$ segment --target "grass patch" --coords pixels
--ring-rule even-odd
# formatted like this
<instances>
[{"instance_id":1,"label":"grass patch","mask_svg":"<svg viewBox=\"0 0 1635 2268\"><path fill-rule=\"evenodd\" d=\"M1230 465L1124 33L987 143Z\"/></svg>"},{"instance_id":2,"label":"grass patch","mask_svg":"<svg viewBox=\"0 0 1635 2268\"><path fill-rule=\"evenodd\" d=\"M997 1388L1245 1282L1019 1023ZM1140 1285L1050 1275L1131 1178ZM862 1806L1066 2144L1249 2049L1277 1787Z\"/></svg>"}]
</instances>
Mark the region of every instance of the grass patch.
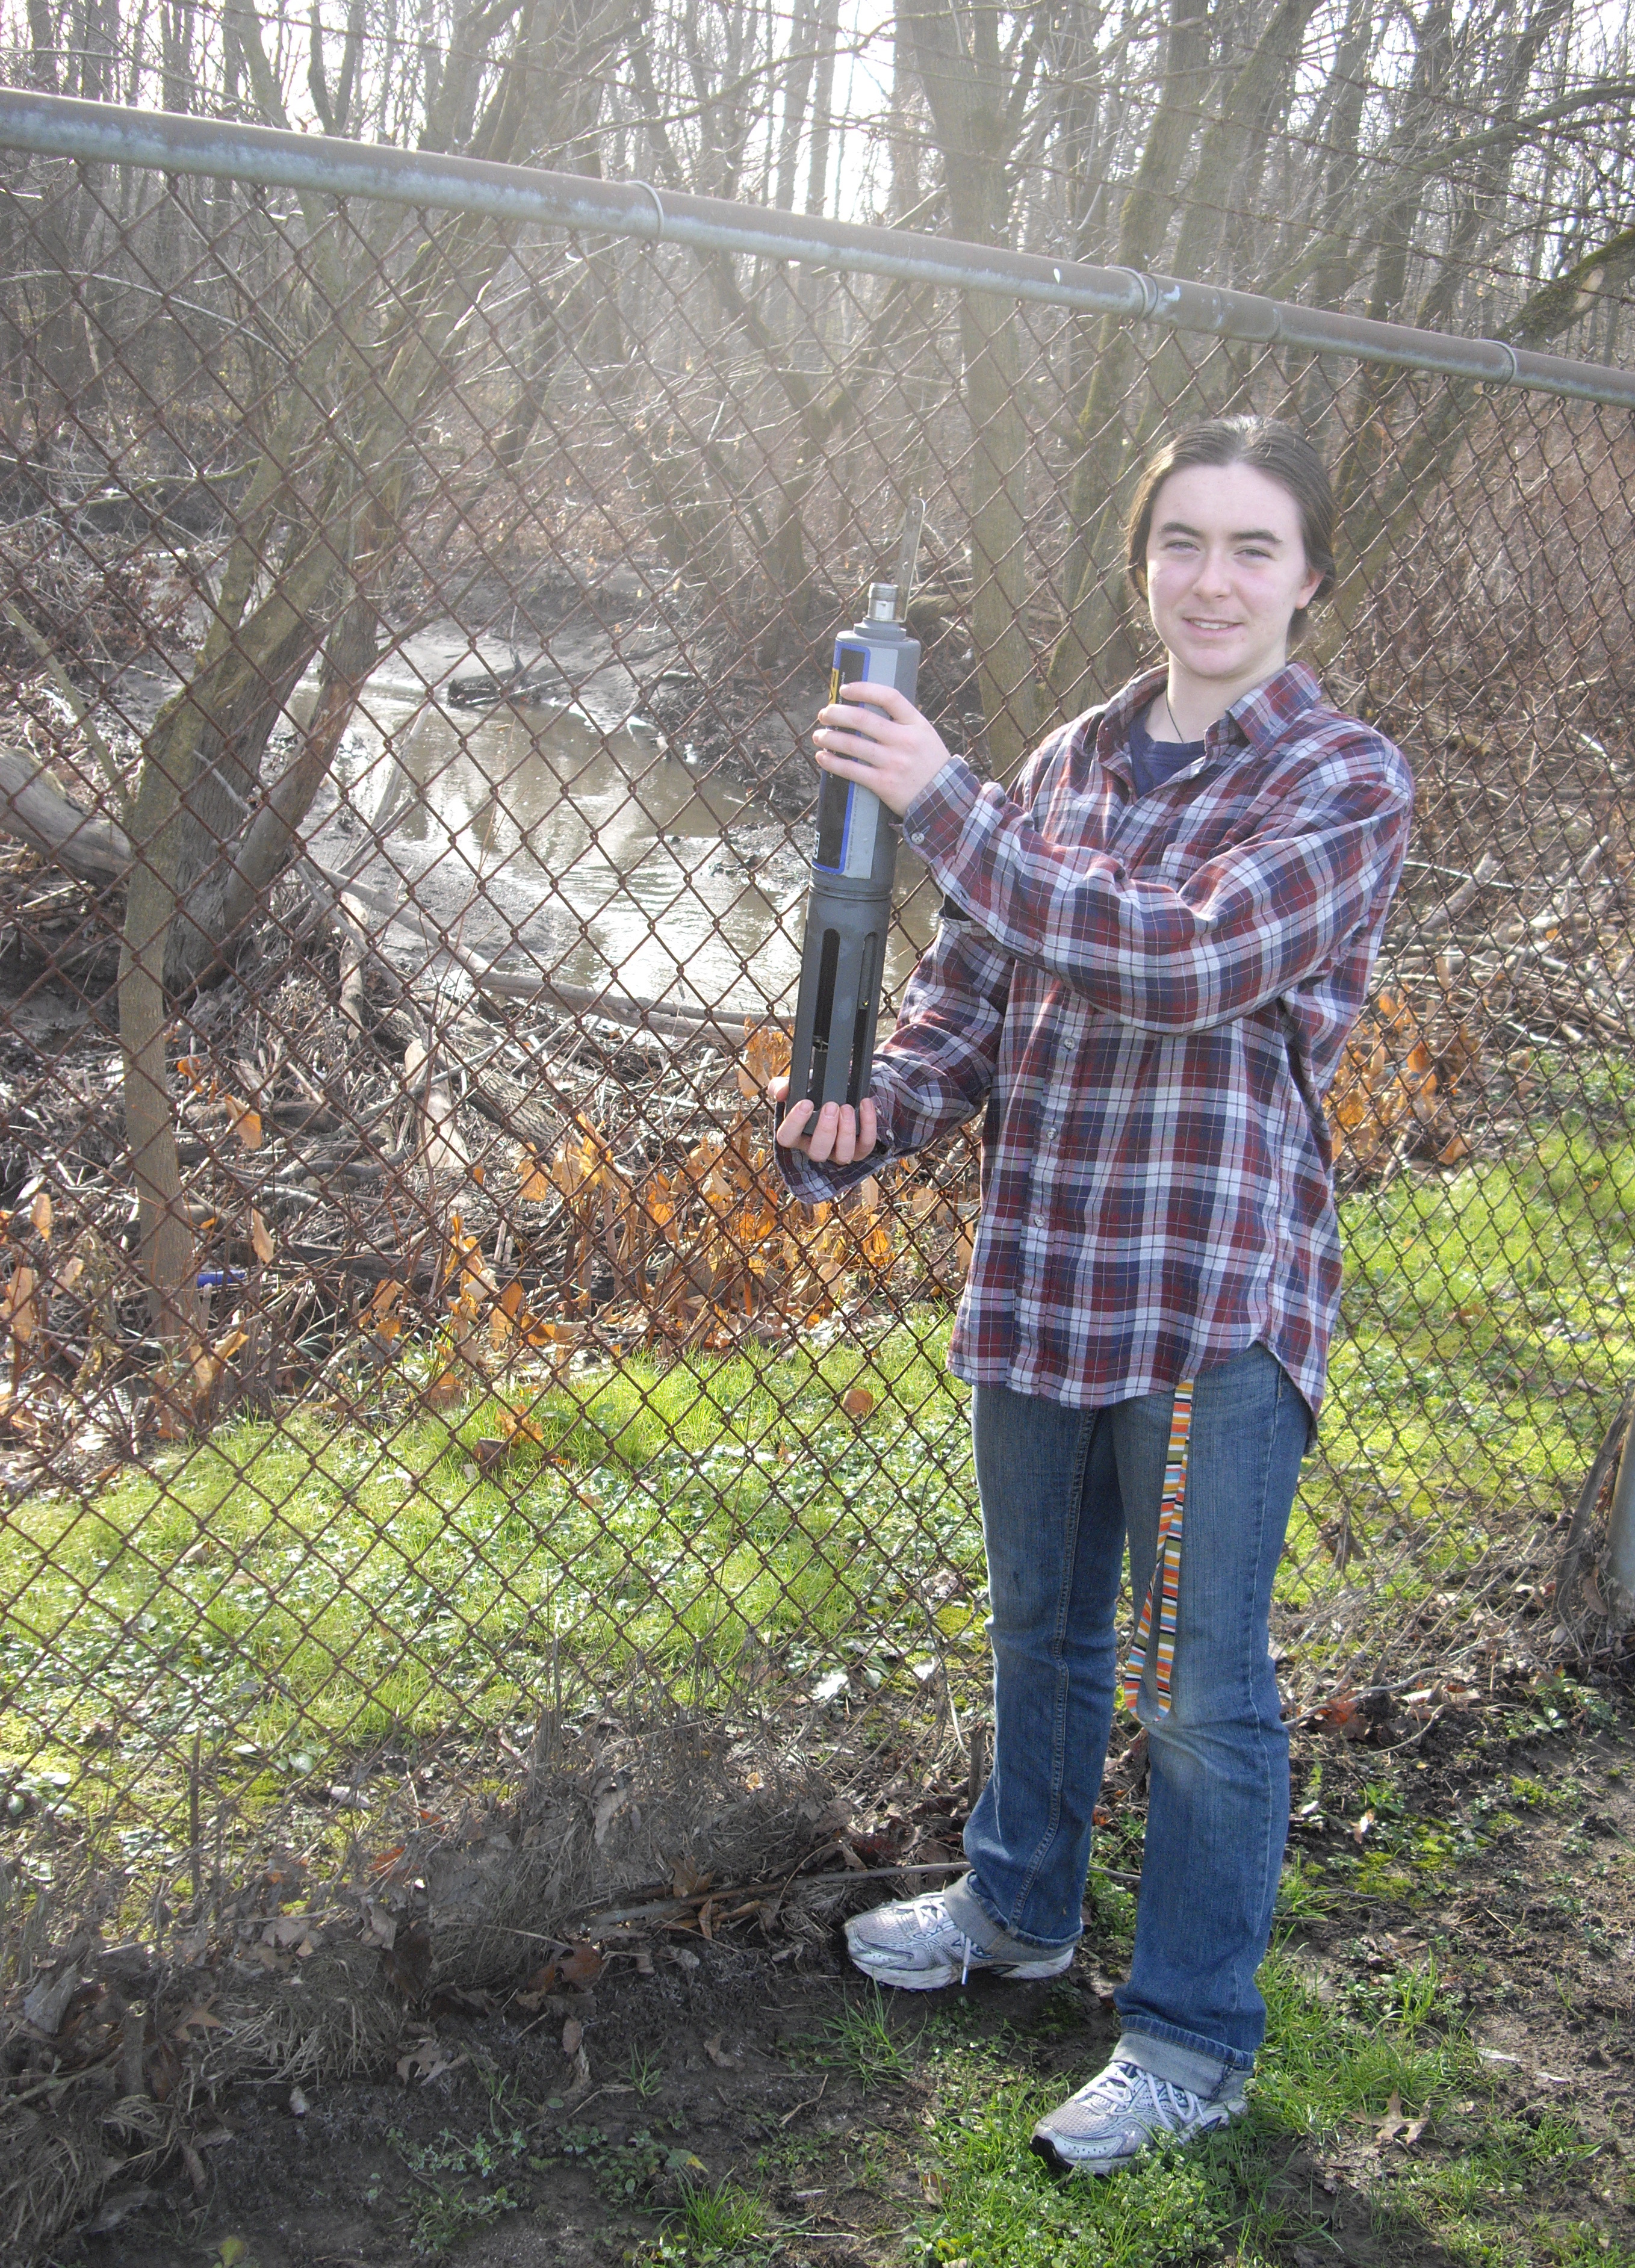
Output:
<instances>
[{"instance_id":1,"label":"grass patch","mask_svg":"<svg viewBox=\"0 0 1635 2268\"><path fill-rule=\"evenodd\" d=\"M890 2021L889 2006L879 1985L873 1985L860 1999L848 2002L843 2010L822 2027L812 2044L812 2059L817 2066L842 2069L857 2080L865 2091L885 2084L899 2083L910 2076L913 2066L911 2043L904 2043Z\"/></svg>"},{"instance_id":2,"label":"grass patch","mask_svg":"<svg viewBox=\"0 0 1635 2268\"><path fill-rule=\"evenodd\" d=\"M1401 1175L1382 1190L1355 1195L1341 1207L1348 1268L1342 1329L1334 1346L1321 1455L1307 1469L1278 1593L1290 1606L1307 1606L1359 1575L1336 1572L1320 1544L1321 1529L1343 1513L1373 1560L1361 1575L1379 1581L1379 1546L1394 1546L1390 1590L1410 1598L1456 1579L1462 1568L1571 1502L1607 1420L1635 1372L1628 1287L1635 1263L1635 1143L1582 1126L1553 1129L1510 1156L1438 1178Z\"/></svg>"},{"instance_id":3,"label":"grass patch","mask_svg":"<svg viewBox=\"0 0 1635 2268\"><path fill-rule=\"evenodd\" d=\"M1036 2037L1058 2031L1049 2013L1027 2031L975 2041L961 2011L938 2012L918 2074L938 2103L930 2173L941 2201L922 2232L929 2262L968 2260L998 2268L1164 2268L1218 2259L1244 2268L1279 2268L1299 2243L1336 2257L1337 2225L1374 2228L1388 2257L1469 2265L1629 2260L1578 2214L1582 2167L1595 2150L1568 2118L1549 2112L1534 2124L1490 2115L1491 2091L1463 2029L1447 2026L1433 1961L1402 1970L1339 2005L1322 1999L1294 1956L1276 1949L1261 1971L1270 2028L1244 2120L1182 2151L1154 2151L1114 2178L1055 2180L1027 2148L1033 2124L1073 2082L1036 2078L1029 2068ZM1427 2118L1437 2155L1417 2158L1369 2148L1381 2121L1396 2112ZM1324 2166L1355 2167L1329 2189L1320 2178Z\"/></svg>"},{"instance_id":4,"label":"grass patch","mask_svg":"<svg viewBox=\"0 0 1635 2268\"><path fill-rule=\"evenodd\" d=\"M510 1392L538 1432L490 1471L481 1446L503 1433L504 1410L487 1395L446 1420L385 1388L368 1425L307 1406L269 1422L239 1421L117 1476L88 1498L48 1491L11 1506L0 1532L0 1779L14 1819L96 1853L147 1889L181 1862L196 1750L200 1814L231 1841L354 1772L366 1809L369 1757L455 1731L469 1753L495 1727L521 1748L558 1683L567 1711L594 1707L638 1665L683 1707L719 1699L724 1671L769 1658L798 1693L843 1672L853 1706L875 1690L908 1703L939 1660L971 1690L986 1684L982 1559L962 1390L944 1374L948 1317L926 1312L870 1343L662 1363L634 1357ZM1310 1465L1279 1589L1300 1609L1360 1579L1375 1588L1367 1617L1376 1632L1565 1501L1632 1365L1625 1286L1635 1262L1635 1144L1582 1128L1549 1132L1528 1152L1441 1178L1409 1178L1345 1201L1350 1278L1321 1458ZM1372 1555L1341 1577L1318 1536L1343 1512ZM1426 1873L1430 1853L1396 1854L1394 1872Z\"/></svg>"}]
</instances>

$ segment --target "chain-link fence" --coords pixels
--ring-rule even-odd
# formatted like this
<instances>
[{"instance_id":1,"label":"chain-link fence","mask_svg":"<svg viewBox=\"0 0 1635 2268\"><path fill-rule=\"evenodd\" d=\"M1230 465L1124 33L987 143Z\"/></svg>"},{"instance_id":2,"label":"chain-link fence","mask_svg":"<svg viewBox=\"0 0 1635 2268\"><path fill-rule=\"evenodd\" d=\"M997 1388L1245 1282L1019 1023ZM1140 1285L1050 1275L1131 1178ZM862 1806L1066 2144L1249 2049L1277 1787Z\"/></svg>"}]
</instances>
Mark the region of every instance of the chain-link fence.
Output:
<instances>
[{"instance_id":1,"label":"chain-link fence","mask_svg":"<svg viewBox=\"0 0 1635 2268\"><path fill-rule=\"evenodd\" d=\"M134 113L93 162L66 104L7 96L0 159L0 506L6 707L0 730L0 1176L5 1251L0 1742L12 1881L63 1901L89 1885L127 1933L208 1927L254 1867L357 1871L595 1733L597 1841L630 1802L616 1743L631 1727L708 1727L722 1786L747 1804L773 1757L924 1758L977 1745L985 1686L982 1564L961 1398L939 1361L978 1204L972 1142L895 1167L816 1216L783 1196L763 1095L792 1014L814 792L806 745L832 640L924 497L921 699L953 746L1001 777L1048 725L1116 686L1149 649L1118 576L1118 512L1149 440L1175 419L1244 407L1296 417L1324 446L1345 502L1344 578L1313 644L1330 693L1404 745L1421 785L1415 842L1373 998L1331 1098L1350 1263L1344 1329L1278 1589L1276 1628L1293 1702L1547 1654L1558 1528L1630 1371L1631 724L1635 683L1635 388L1621 372L1339 324L1319 352L1308 313L1100 273L1103 314L1083 272L993 254L962 291L949 247L780 217L763 258L669 199L556 179L563 224L528 217L531 177L485 167L324 178L321 144L225 127L144 163ZM894 997L936 920L935 890L902 873L887 978Z\"/></svg>"}]
</instances>

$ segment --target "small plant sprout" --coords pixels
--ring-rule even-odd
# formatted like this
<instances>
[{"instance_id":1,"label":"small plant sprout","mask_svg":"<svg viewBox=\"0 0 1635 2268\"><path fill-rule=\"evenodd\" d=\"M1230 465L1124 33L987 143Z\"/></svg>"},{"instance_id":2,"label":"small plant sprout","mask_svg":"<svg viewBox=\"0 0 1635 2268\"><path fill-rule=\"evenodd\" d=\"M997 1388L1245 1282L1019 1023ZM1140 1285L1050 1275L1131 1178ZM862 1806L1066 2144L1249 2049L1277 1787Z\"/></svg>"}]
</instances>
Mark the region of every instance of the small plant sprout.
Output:
<instances>
[{"instance_id":1,"label":"small plant sprout","mask_svg":"<svg viewBox=\"0 0 1635 2268\"><path fill-rule=\"evenodd\" d=\"M685 2191L680 2210L682 2227L691 2245L703 2251L728 2252L760 2236L764 2226L764 2212L759 2198L727 2180L711 2187L690 2187Z\"/></svg>"},{"instance_id":2,"label":"small plant sprout","mask_svg":"<svg viewBox=\"0 0 1635 2268\"><path fill-rule=\"evenodd\" d=\"M823 2025L818 2036L817 2062L842 2067L857 2078L865 2089L907 2080L911 2074L912 2061L893 2033L886 2002L876 1984Z\"/></svg>"}]
</instances>

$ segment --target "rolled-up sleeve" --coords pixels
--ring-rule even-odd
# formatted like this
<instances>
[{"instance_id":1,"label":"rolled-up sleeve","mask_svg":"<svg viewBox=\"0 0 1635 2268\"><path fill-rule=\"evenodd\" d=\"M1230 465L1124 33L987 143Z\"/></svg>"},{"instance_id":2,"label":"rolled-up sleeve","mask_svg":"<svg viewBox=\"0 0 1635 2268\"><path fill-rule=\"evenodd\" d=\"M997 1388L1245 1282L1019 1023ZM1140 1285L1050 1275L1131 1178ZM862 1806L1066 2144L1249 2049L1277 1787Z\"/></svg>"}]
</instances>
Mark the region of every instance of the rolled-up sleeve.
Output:
<instances>
[{"instance_id":1,"label":"rolled-up sleeve","mask_svg":"<svg viewBox=\"0 0 1635 2268\"><path fill-rule=\"evenodd\" d=\"M1039 830L1027 808L954 759L909 808L904 830L948 896L1000 951L1050 974L1105 1011L1145 1030L1172 1034L1200 1031L1244 1015L1329 968L1396 878L1411 817L1412 783L1396 752L1381 740L1381 762L1361 767L1340 752L1316 762L1256 831L1175 882L1128 872L1115 852L1057 843Z\"/></svg>"}]
</instances>

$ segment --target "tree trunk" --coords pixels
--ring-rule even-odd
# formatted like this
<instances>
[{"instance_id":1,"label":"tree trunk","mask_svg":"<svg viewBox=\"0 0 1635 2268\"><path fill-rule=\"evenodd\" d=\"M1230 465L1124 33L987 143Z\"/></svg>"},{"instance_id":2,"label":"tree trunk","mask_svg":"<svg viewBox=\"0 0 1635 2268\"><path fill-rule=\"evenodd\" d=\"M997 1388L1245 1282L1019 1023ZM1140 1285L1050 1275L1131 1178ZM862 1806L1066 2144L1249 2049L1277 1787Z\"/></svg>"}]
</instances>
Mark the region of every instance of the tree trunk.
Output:
<instances>
[{"instance_id":1,"label":"tree trunk","mask_svg":"<svg viewBox=\"0 0 1635 2268\"><path fill-rule=\"evenodd\" d=\"M1017 402L1020 372L1016 304L986 294L963 293L960 314L964 398L972 429L969 549L973 591L971 622L991 769L997 778L1013 777L1036 734L1040 712L1036 671L1022 620L1029 593L1027 549L1026 478L1027 432ZM993 11L908 0L905 11L944 168L952 233L965 240L1003 245L1007 202L1005 174L1019 123L1010 105Z\"/></svg>"},{"instance_id":2,"label":"tree trunk","mask_svg":"<svg viewBox=\"0 0 1635 2268\"><path fill-rule=\"evenodd\" d=\"M1135 356L1126 326L1109 319L1101 325L1096 364L1078 424L1079 448L1069 494L1070 541L1064 572L1069 616L1050 660L1048 680L1061 710L1070 715L1124 680L1138 658L1120 558L1119 534L1128 498L1145 452L1148 425L1129 416ZM1155 265L1178 201L1181 176L1205 81L1210 32L1205 0L1171 0L1163 85L1133 186L1121 214L1116 264L1144 269Z\"/></svg>"}]
</instances>

